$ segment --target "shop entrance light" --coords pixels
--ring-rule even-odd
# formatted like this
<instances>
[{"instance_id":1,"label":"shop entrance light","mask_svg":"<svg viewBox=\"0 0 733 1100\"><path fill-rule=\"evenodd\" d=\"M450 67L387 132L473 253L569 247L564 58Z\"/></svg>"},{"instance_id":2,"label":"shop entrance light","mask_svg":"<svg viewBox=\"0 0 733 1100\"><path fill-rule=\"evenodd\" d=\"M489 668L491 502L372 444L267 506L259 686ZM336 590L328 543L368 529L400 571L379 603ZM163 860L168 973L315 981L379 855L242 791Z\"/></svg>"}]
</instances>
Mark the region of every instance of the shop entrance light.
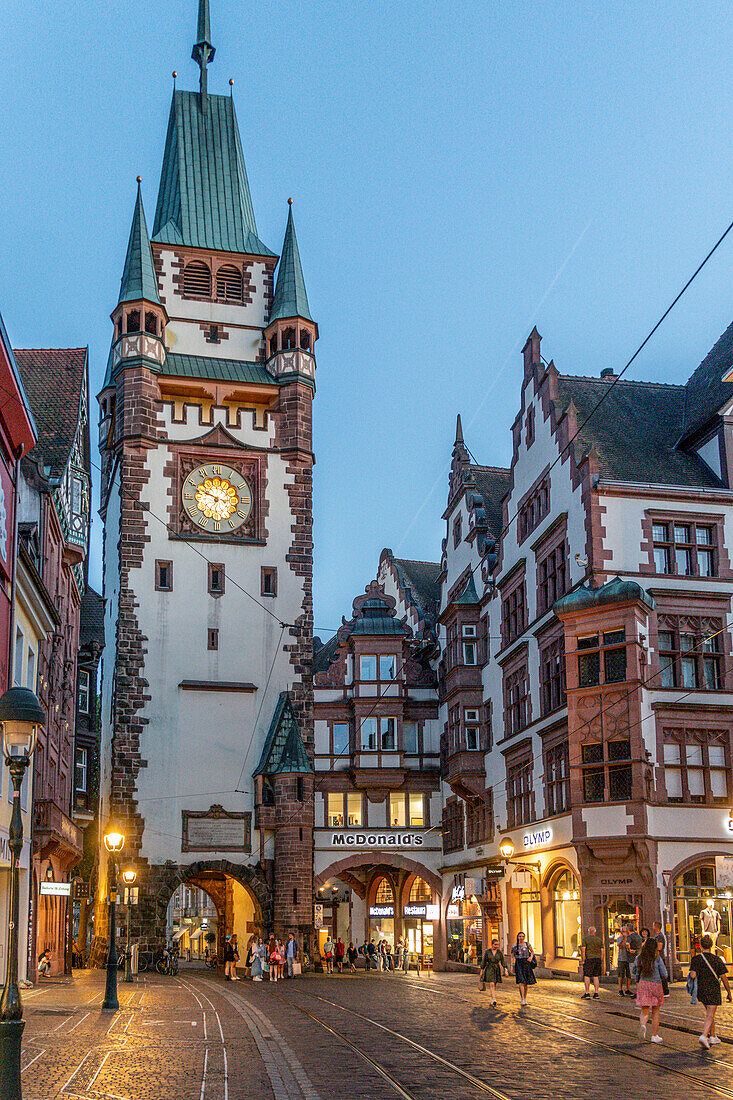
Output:
<instances>
[{"instance_id":1,"label":"shop entrance light","mask_svg":"<svg viewBox=\"0 0 733 1100\"><path fill-rule=\"evenodd\" d=\"M502 840L499 846L500 855L507 860L511 860L515 852L515 846L512 840L507 837Z\"/></svg>"}]
</instances>

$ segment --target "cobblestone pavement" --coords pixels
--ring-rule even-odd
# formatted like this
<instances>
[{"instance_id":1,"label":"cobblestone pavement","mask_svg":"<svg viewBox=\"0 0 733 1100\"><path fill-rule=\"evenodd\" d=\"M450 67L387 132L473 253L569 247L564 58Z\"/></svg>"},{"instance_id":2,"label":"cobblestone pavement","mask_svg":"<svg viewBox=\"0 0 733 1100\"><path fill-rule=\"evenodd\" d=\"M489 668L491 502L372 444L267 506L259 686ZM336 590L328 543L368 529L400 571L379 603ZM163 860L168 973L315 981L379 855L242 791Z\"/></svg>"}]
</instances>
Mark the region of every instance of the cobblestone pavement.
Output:
<instances>
[{"instance_id":1,"label":"cobblestone pavement","mask_svg":"<svg viewBox=\"0 0 733 1100\"><path fill-rule=\"evenodd\" d=\"M493 1008L471 975L318 975L277 983L227 983L209 971L187 970L175 978L141 974L132 985L119 982L120 1011L114 1015L101 1010L105 974L85 971L66 982L50 981L25 995L24 1100L335 1100L402 1096L406 1100L464 1100L492 1095L497 1100L587 1098L640 1098L684 1094L688 1100L733 1095L733 1005L719 1009L721 1045L706 1053L697 1044L703 1010L690 1004L682 985L675 987L663 1010L663 1046L640 1041L635 1003L604 987L599 1001L583 1001L579 983L542 980L530 990L529 1007L521 1010L514 980L501 984L498 1008Z\"/></svg>"}]
</instances>

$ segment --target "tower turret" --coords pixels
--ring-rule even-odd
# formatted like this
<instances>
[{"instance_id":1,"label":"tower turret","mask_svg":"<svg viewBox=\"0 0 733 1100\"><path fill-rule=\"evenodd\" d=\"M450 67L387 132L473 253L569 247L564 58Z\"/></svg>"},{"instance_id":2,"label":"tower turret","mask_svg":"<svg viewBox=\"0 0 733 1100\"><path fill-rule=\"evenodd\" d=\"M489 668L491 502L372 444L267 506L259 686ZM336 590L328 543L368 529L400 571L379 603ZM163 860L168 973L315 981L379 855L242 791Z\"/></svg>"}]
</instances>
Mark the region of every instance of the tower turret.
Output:
<instances>
[{"instance_id":1,"label":"tower turret","mask_svg":"<svg viewBox=\"0 0 733 1100\"><path fill-rule=\"evenodd\" d=\"M268 325L265 332L269 371L280 381L299 378L315 387L315 366L314 345L318 337L318 326L313 320L310 312L292 213L292 199L288 199L289 213Z\"/></svg>"}]
</instances>

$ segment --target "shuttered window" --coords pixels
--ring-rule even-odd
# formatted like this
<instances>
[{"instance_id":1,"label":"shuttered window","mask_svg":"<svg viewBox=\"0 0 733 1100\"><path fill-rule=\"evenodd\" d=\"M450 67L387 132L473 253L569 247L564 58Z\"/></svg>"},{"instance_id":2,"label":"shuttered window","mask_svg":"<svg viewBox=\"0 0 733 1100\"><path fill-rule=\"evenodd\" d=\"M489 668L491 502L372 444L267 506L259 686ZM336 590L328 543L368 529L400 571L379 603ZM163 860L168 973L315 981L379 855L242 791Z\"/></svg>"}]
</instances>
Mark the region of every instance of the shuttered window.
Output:
<instances>
[{"instance_id":1,"label":"shuttered window","mask_svg":"<svg viewBox=\"0 0 733 1100\"><path fill-rule=\"evenodd\" d=\"M217 299L224 302L241 304L243 296L243 285L242 272L232 265L220 268L216 277L216 285Z\"/></svg>"},{"instance_id":2,"label":"shuttered window","mask_svg":"<svg viewBox=\"0 0 733 1100\"><path fill-rule=\"evenodd\" d=\"M211 272L207 265L198 261L194 261L185 266L183 277L183 295L199 298L211 298Z\"/></svg>"}]
</instances>

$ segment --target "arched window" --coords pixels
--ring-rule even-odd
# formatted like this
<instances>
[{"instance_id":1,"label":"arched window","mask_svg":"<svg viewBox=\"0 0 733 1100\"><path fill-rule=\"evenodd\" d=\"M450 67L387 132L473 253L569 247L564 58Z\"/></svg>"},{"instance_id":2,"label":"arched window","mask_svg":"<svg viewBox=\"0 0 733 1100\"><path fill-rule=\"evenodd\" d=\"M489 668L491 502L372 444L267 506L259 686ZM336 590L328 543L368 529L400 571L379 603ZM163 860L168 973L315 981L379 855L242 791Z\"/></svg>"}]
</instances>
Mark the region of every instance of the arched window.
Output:
<instances>
[{"instance_id":1,"label":"arched window","mask_svg":"<svg viewBox=\"0 0 733 1100\"><path fill-rule=\"evenodd\" d=\"M394 905L394 894L391 886L389 882L386 878L381 878L376 892L375 899L375 905Z\"/></svg>"},{"instance_id":2,"label":"arched window","mask_svg":"<svg viewBox=\"0 0 733 1100\"><path fill-rule=\"evenodd\" d=\"M294 349L296 345L296 336L294 328L287 328L283 333L282 344L283 350Z\"/></svg>"},{"instance_id":3,"label":"arched window","mask_svg":"<svg viewBox=\"0 0 733 1100\"><path fill-rule=\"evenodd\" d=\"M127 316L127 333L140 332L140 312L137 310L131 310Z\"/></svg>"},{"instance_id":4,"label":"arched window","mask_svg":"<svg viewBox=\"0 0 733 1100\"><path fill-rule=\"evenodd\" d=\"M300 331L300 348L309 352L311 344L311 339L309 331L302 329Z\"/></svg>"},{"instance_id":5,"label":"arched window","mask_svg":"<svg viewBox=\"0 0 733 1100\"><path fill-rule=\"evenodd\" d=\"M224 302L241 304L243 296L243 282L242 273L235 267L230 265L219 268L216 278L216 285L217 299Z\"/></svg>"},{"instance_id":6,"label":"arched window","mask_svg":"<svg viewBox=\"0 0 733 1100\"><path fill-rule=\"evenodd\" d=\"M150 311L145 313L145 332L149 334L157 335L158 331L157 318L154 312Z\"/></svg>"},{"instance_id":7,"label":"arched window","mask_svg":"<svg viewBox=\"0 0 733 1100\"><path fill-rule=\"evenodd\" d=\"M269 347L269 352L270 356L276 354L278 349L278 344L277 335L275 334L270 338Z\"/></svg>"},{"instance_id":8,"label":"arched window","mask_svg":"<svg viewBox=\"0 0 733 1100\"><path fill-rule=\"evenodd\" d=\"M426 882L417 876L413 882L410 889L409 900L410 904L418 904L425 903L430 904L432 901L432 891Z\"/></svg>"},{"instance_id":9,"label":"arched window","mask_svg":"<svg viewBox=\"0 0 733 1100\"><path fill-rule=\"evenodd\" d=\"M578 881L572 873L566 870L560 873L555 882L553 891L555 928L555 955L564 958L578 958L581 936L581 922L580 889Z\"/></svg>"},{"instance_id":10,"label":"arched window","mask_svg":"<svg viewBox=\"0 0 733 1100\"><path fill-rule=\"evenodd\" d=\"M183 295L198 298L211 298L211 273L209 268L205 263L198 261L192 261L184 267L183 280Z\"/></svg>"}]
</instances>

